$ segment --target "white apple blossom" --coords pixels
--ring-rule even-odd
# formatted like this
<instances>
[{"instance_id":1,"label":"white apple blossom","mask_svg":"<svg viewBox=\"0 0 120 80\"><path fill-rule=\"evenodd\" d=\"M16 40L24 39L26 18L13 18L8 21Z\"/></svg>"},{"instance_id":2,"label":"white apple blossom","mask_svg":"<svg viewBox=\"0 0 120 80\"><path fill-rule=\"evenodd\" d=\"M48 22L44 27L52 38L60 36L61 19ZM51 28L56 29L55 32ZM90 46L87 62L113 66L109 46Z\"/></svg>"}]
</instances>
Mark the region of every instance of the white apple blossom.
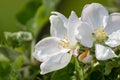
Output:
<instances>
[{"instance_id":1,"label":"white apple blossom","mask_svg":"<svg viewBox=\"0 0 120 80\"><path fill-rule=\"evenodd\" d=\"M45 38L37 43L35 47L35 51L34 51L33 55L37 60L42 62L40 66L41 70L40 74L45 74L59 69L63 68L70 62L71 58L72 55L74 51L73 51L75 48L77 42L74 35L75 31L74 33L76 27L75 27L78 23L79 22L79 18L76 16L75 12L72 11L70 17L68 19L63 15L60 13L56 12L52 12L53 15L50 16L50 21L51 25L50 29L51 37L49 37Z\"/></svg>"},{"instance_id":2,"label":"white apple blossom","mask_svg":"<svg viewBox=\"0 0 120 80\"><path fill-rule=\"evenodd\" d=\"M120 45L120 13L113 13L109 15L107 10L100 4L96 3L91 3L93 4L89 4L84 7L81 15L81 23L78 24L76 30L76 38L83 46L91 48L92 46L93 48L93 44L95 40L101 41L105 41L105 44L109 46L109 47L101 46L103 45L97 44L95 46L95 55L98 60L105 60L110 59L114 57L118 57L117 56L114 52L110 47L116 47L116 46ZM106 40L107 38L108 36L108 40Z\"/></svg>"}]
</instances>

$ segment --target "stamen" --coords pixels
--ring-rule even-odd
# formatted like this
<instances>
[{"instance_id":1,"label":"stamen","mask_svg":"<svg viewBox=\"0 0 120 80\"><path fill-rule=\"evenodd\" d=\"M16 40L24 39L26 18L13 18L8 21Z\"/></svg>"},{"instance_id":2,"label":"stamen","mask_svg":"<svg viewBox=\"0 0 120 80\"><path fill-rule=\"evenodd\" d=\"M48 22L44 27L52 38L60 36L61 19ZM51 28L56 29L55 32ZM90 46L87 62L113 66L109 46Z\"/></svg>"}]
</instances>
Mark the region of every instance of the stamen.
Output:
<instances>
[{"instance_id":1,"label":"stamen","mask_svg":"<svg viewBox=\"0 0 120 80\"><path fill-rule=\"evenodd\" d=\"M105 39L106 39L107 35L103 30L101 27L97 29L96 38L97 40L101 41Z\"/></svg>"},{"instance_id":2,"label":"stamen","mask_svg":"<svg viewBox=\"0 0 120 80\"><path fill-rule=\"evenodd\" d=\"M60 40L59 45L64 48L68 48L70 45L69 39L65 36L64 39Z\"/></svg>"}]
</instances>

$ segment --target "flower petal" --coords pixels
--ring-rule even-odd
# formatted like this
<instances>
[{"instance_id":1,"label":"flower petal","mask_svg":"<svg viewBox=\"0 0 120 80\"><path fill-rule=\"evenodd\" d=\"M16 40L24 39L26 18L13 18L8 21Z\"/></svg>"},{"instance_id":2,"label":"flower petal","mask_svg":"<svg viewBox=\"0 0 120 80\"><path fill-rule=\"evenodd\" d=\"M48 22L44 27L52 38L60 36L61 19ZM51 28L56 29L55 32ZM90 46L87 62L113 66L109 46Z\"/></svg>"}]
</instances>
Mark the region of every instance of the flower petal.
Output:
<instances>
[{"instance_id":1,"label":"flower petal","mask_svg":"<svg viewBox=\"0 0 120 80\"><path fill-rule=\"evenodd\" d=\"M118 31L116 30L120 30L120 13L112 13L109 17L107 23L106 27L105 27L104 31L107 32L108 35L112 33L113 32Z\"/></svg>"},{"instance_id":2,"label":"flower petal","mask_svg":"<svg viewBox=\"0 0 120 80\"><path fill-rule=\"evenodd\" d=\"M103 46L99 44L96 44L95 53L96 58L99 60L105 60L110 59L116 57L117 57L117 56L111 48Z\"/></svg>"},{"instance_id":3,"label":"flower petal","mask_svg":"<svg viewBox=\"0 0 120 80\"><path fill-rule=\"evenodd\" d=\"M70 41L70 43L74 45L77 41L76 42L75 36L74 32L75 34L75 28L76 28L79 21L79 19L74 11L72 11L70 16L68 20L68 26L67 31L68 37Z\"/></svg>"},{"instance_id":4,"label":"flower petal","mask_svg":"<svg viewBox=\"0 0 120 80\"><path fill-rule=\"evenodd\" d=\"M60 54L55 55L48 59L44 62L42 63L40 67L41 69L40 75L41 74L45 74L53 71L58 70L65 67L66 66L67 66L71 59L72 54L68 53L67 53L64 51L60 52L58 53Z\"/></svg>"},{"instance_id":5,"label":"flower petal","mask_svg":"<svg viewBox=\"0 0 120 80\"><path fill-rule=\"evenodd\" d=\"M74 49L76 50L73 51L73 56L76 57L79 55L79 48L78 47Z\"/></svg>"},{"instance_id":6,"label":"flower petal","mask_svg":"<svg viewBox=\"0 0 120 80\"><path fill-rule=\"evenodd\" d=\"M76 32L75 35L77 40L83 45L87 47L92 47L94 39L92 35L92 31L93 32L90 26L86 23L81 22L77 27L75 31Z\"/></svg>"},{"instance_id":7,"label":"flower petal","mask_svg":"<svg viewBox=\"0 0 120 80\"><path fill-rule=\"evenodd\" d=\"M120 45L120 30L119 30L115 32L114 32L108 36L108 40L104 43L111 47L115 47Z\"/></svg>"},{"instance_id":8,"label":"flower petal","mask_svg":"<svg viewBox=\"0 0 120 80\"><path fill-rule=\"evenodd\" d=\"M59 45L59 43L60 39L55 37L50 37L46 38L38 42L35 47L35 52L34 50L33 56L39 61L44 61L48 58L54 55L58 52L62 50L61 49Z\"/></svg>"},{"instance_id":9,"label":"flower petal","mask_svg":"<svg viewBox=\"0 0 120 80\"><path fill-rule=\"evenodd\" d=\"M50 21L51 25L50 30L51 36L55 37L64 38L64 37L67 33L67 29L65 28L64 23L59 16L53 15L51 16L50 17Z\"/></svg>"},{"instance_id":10,"label":"flower petal","mask_svg":"<svg viewBox=\"0 0 120 80\"><path fill-rule=\"evenodd\" d=\"M50 12L54 15L57 15L64 23L65 28L66 27L68 23L68 19L62 14L56 11L52 11L54 12Z\"/></svg>"},{"instance_id":11,"label":"flower petal","mask_svg":"<svg viewBox=\"0 0 120 80\"><path fill-rule=\"evenodd\" d=\"M90 4L84 7L83 12L82 10L81 20L84 22L86 22L90 24L93 28L93 29L97 29L98 27L103 26L103 20L105 16L108 16L108 13L106 9L100 4L96 3L91 3L93 4Z\"/></svg>"}]
</instances>

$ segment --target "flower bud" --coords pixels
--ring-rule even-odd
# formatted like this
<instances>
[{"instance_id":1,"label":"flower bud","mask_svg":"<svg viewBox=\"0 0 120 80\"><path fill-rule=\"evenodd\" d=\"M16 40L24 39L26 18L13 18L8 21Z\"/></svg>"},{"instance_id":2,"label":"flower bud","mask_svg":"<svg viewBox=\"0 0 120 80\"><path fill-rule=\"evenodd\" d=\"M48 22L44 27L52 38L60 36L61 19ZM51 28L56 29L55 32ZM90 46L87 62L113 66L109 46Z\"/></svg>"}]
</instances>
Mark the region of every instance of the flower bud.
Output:
<instances>
[{"instance_id":1,"label":"flower bud","mask_svg":"<svg viewBox=\"0 0 120 80\"><path fill-rule=\"evenodd\" d=\"M91 52L88 50L87 50L84 52L80 55L79 54L78 60L82 62L87 64L90 63L91 63L92 59L92 57L89 53Z\"/></svg>"}]
</instances>

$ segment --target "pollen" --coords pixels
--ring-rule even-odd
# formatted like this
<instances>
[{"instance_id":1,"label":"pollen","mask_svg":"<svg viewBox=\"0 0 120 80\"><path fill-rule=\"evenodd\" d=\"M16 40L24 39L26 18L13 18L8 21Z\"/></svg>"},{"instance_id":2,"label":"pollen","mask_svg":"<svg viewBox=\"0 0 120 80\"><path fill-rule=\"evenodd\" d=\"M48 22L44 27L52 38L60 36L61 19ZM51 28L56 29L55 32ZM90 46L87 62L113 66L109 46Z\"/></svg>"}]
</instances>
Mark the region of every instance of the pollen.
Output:
<instances>
[{"instance_id":1,"label":"pollen","mask_svg":"<svg viewBox=\"0 0 120 80\"><path fill-rule=\"evenodd\" d=\"M64 48L68 48L70 45L69 39L65 36L64 39L60 40L59 45Z\"/></svg>"},{"instance_id":2,"label":"pollen","mask_svg":"<svg viewBox=\"0 0 120 80\"><path fill-rule=\"evenodd\" d=\"M101 27L97 29L96 38L97 40L101 41L105 39L106 39L107 34L105 33Z\"/></svg>"}]
</instances>

